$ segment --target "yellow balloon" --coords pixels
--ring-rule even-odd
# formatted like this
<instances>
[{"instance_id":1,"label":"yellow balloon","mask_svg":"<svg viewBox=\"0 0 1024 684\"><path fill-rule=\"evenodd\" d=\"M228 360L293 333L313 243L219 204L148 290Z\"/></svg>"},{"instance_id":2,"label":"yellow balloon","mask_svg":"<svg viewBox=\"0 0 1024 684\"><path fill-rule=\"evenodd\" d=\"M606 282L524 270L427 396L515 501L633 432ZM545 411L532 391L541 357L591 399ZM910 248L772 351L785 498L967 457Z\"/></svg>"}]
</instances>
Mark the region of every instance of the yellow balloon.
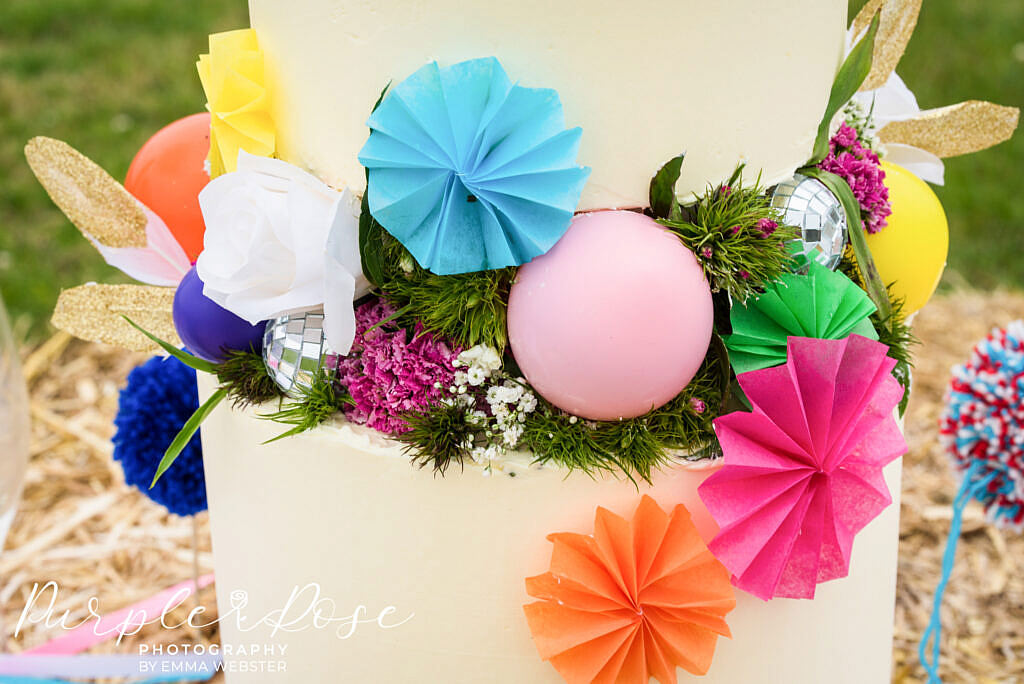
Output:
<instances>
[{"instance_id":1,"label":"yellow balloon","mask_svg":"<svg viewBox=\"0 0 1024 684\"><path fill-rule=\"evenodd\" d=\"M882 166L885 173L884 183L888 188L892 214L887 218L888 225L876 234L867 234L867 241L883 283L891 286L895 296L905 298L904 313L908 315L922 308L934 293L946 264L949 237L947 220L940 201L925 181L900 166L883 161Z\"/></svg>"}]
</instances>

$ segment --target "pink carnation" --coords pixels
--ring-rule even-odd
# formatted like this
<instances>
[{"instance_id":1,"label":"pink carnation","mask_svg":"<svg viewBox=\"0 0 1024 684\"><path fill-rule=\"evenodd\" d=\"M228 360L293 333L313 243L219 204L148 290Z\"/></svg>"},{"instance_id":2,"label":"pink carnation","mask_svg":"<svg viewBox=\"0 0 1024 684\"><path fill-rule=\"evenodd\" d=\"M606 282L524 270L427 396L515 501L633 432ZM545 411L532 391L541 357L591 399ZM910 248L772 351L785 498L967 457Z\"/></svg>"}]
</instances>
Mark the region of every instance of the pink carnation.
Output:
<instances>
[{"instance_id":1,"label":"pink carnation","mask_svg":"<svg viewBox=\"0 0 1024 684\"><path fill-rule=\"evenodd\" d=\"M417 324L410 342L408 332L391 322L380 324L395 313L395 309L383 300L379 299L365 304L356 309L357 330L354 345L349 355L338 360L339 382L347 388L355 403L344 411L347 418L388 434L399 434L410 429L400 416L405 413L424 409L435 404L446 394L454 379L453 361L461 350L423 331L421 324Z\"/></svg>"},{"instance_id":2,"label":"pink carnation","mask_svg":"<svg viewBox=\"0 0 1024 684\"><path fill-rule=\"evenodd\" d=\"M877 233L887 225L886 217L891 214L888 191L884 184L885 172L881 169L879 157L871 150L862 146L858 139L856 130L844 122L829 143L829 155L819 164L819 168L842 177L850 187L860 206L866 229L870 233Z\"/></svg>"}]
</instances>

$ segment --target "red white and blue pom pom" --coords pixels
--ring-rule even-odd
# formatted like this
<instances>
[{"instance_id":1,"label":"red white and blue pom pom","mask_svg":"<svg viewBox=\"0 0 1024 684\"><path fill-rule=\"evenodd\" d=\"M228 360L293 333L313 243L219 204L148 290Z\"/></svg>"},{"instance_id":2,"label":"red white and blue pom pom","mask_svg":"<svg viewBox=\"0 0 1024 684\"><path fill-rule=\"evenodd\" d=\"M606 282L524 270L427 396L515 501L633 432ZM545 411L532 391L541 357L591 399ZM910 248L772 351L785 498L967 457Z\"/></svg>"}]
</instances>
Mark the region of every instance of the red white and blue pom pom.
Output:
<instances>
[{"instance_id":1,"label":"red white and blue pom pom","mask_svg":"<svg viewBox=\"0 0 1024 684\"><path fill-rule=\"evenodd\" d=\"M989 519L999 527L1020 531L1024 530L1024 321L1015 321L1003 329L996 329L975 347L968 362L955 367L940 425L941 440L961 475L977 482L986 479L988 484L974 489L974 497L984 505Z\"/></svg>"}]
</instances>

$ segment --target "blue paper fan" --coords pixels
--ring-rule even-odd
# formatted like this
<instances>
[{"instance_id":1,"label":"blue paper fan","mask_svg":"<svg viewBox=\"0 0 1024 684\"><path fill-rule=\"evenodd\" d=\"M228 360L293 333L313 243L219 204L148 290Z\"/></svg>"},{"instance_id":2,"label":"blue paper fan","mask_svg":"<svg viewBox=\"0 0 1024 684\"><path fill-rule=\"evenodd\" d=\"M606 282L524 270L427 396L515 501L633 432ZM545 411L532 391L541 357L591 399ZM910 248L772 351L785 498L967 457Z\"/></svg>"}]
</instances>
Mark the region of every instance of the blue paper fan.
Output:
<instances>
[{"instance_id":1,"label":"blue paper fan","mask_svg":"<svg viewBox=\"0 0 1024 684\"><path fill-rule=\"evenodd\" d=\"M520 265L549 250L567 230L590 170L575 164L582 129L566 129L560 100L554 90L525 88L512 83L496 58L475 59L441 69L436 62L427 64L393 89L369 118L371 134L358 159L368 170L368 203L372 216L404 245L425 269L443 275Z\"/></svg>"}]
</instances>

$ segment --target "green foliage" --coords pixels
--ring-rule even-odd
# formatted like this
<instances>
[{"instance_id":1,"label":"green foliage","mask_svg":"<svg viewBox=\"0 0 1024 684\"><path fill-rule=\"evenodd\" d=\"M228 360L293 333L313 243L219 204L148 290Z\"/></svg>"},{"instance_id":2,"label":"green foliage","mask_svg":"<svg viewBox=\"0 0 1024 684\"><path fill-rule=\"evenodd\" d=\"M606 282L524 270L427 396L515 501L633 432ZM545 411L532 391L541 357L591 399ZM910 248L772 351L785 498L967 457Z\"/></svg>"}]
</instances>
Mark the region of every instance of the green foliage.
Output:
<instances>
[{"instance_id":1,"label":"green foliage","mask_svg":"<svg viewBox=\"0 0 1024 684\"><path fill-rule=\"evenodd\" d=\"M673 230L698 259L713 290L725 290L735 299L743 301L789 270L793 263L785 244L799 236L796 228L780 225L769 235L765 235L757 225L763 219L781 224L781 218L760 186L760 178L752 187L742 188L742 165L725 184L715 187L709 186L705 194L697 197L694 204L683 208L680 220L660 219L659 223Z\"/></svg>"},{"instance_id":2,"label":"green foliage","mask_svg":"<svg viewBox=\"0 0 1024 684\"><path fill-rule=\"evenodd\" d=\"M301 388L296 399L288 402L277 412L259 416L275 422L294 426L292 428L272 439L268 443L310 430L326 421L345 407L352 404L352 400L347 391L338 385L332 372L322 369L309 388Z\"/></svg>"},{"instance_id":3,"label":"green foliage","mask_svg":"<svg viewBox=\"0 0 1024 684\"><path fill-rule=\"evenodd\" d=\"M150 486L152 488L163 474L170 468L205 420L227 395L226 391L222 389L217 389L211 395L193 414L184 425L166 450L158 466Z\"/></svg>"},{"instance_id":4,"label":"green foliage","mask_svg":"<svg viewBox=\"0 0 1024 684\"><path fill-rule=\"evenodd\" d=\"M443 475L452 463L462 464L469 455L480 426L469 419L466 408L453 401L445 401L427 410L406 414L403 418L411 429L394 437L405 445L404 450L419 467L431 466L435 473Z\"/></svg>"},{"instance_id":5,"label":"green foliage","mask_svg":"<svg viewBox=\"0 0 1024 684\"><path fill-rule=\"evenodd\" d=\"M507 343L507 305L509 290L517 272L514 267L470 273L440 276L423 269L397 240L381 229L375 238L381 242L380 258L383 274L381 288L385 296L399 311L398 322L404 327L413 328L416 322L421 322L426 330L449 339L466 348L485 343L502 353Z\"/></svg>"},{"instance_id":6,"label":"green foliage","mask_svg":"<svg viewBox=\"0 0 1024 684\"><path fill-rule=\"evenodd\" d=\"M892 373L904 388L904 395L899 406L900 416L904 413L909 400L913 362L912 348L919 343L906 319L904 311L904 300L895 296L890 286L887 290L890 312L884 315L876 311L871 317L871 321L879 337L879 341L889 347L888 355L898 362ZM855 258L848 248L837 268L859 286L863 288L863 278Z\"/></svg>"},{"instance_id":7,"label":"green foliage","mask_svg":"<svg viewBox=\"0 0 1024 684\"><path fill-rule=\"evenodd\" d=\"M262 355L250 350L231 350L224 362L218 365L215 370L219 383L219 387L227 392L227 396L235 408L243 408L253 405L257 405L281 398L283 394L280 388L267 371Z\"/></svg>"},{"instance_id":8,"label":"green foliage","mask_svg":"<svg viewBox=\"0 0 1024 684\"><path fill-rule=\"evenodd\" d=\"M725 395L728 361L720 356L720 346L714 344L701 368L687 387L669 403L637 418L604 422L584 421L571 416L542 400L535 411L527 415L520 444L535 454L538 463L550 463L573 470L580 470L592 475L601 471L620 472L636 483L636 477L649 483L655 469L666 465L679 458L694 460L713 456L718 449L712 426L713 419L719 415Z\"/></svg>"},{"instance_id":9,"label":"green foliage","mask_svg":"<svg viewBox=\"0 0 1024 684\"><path fill-rule=\"evenodd\" d=\"M829 131L832 120L836 115L856 93L870 72L873 59L874 44L880 20L880 14L876 13L864 37L853 47L841 66L834 80L824 115L818 129L811 158L806 165L813 166L822 161L828 154Z\"/></svg>"},{"instance_id":10,"label":"green foliage","mask_svg":"<svg viewBox=\"0 0 1024 684\"><path fill-rule=\"evenodd\" d=\"M678 221L682 219L682 211L676 195L675 187L681 172L681 166L684 160L685 154L681 154L668 162L659 170L651 181L649 199L651 212L655 218L666 219L673 221Z\"/></svg>"}]
</instances>

